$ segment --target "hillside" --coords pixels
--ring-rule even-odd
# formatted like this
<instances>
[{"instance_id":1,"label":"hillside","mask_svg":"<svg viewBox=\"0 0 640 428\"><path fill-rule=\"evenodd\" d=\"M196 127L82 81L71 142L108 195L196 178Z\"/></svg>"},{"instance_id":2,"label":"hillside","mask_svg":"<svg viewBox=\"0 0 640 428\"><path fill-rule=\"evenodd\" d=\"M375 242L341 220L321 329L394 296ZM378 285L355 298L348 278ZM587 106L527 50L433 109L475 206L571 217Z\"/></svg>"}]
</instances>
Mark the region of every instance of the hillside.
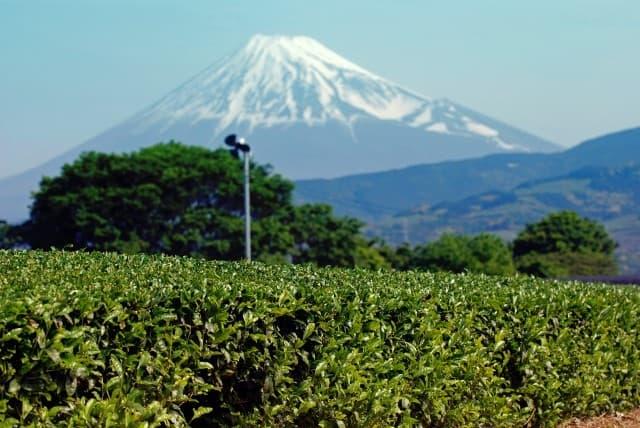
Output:
<instances>
[{"instance_id":1,"label":"hillside","mask_svg":"<svg viewBox=\"0 0 640 428\"><path fill-rule=\"evenodd\" d=\"M354 175L330 180L301 180L296 182L295 198L300 202L325 202L334 206L337 212L372 221L407 210L422 204L432 205L445 201L452 201L490 191L508 191L518 185L528 181L560 176L588 166L616 167L640 163L640 127L595 138L563 152L547 154L499 154L473 159L415 166L408 168L371 174Z\"/></svg>"},{"instance_id":2,"label":"hillside","mask_svg":"<svg viewBox=\"0 0 640 428\"><path fill-rule=\"evenodd\" d=\"M7 424L109 426L127 420L131 425L168 426L263 426L525 426L552 426L569 417L621 410L639 404L640 364L640 295L636 289L484 276L354 271L239 263L216 263L184 258L57 252L0 252L0 362L0 418Z\"/></svg>"},{"instance_id":3,"label":"hillside","mask_svg":"<svg viewBox=\"0 0 640 428\"><path fill-rule=\"evenodd\" d=\"M526 182L511 190L486 192L459 200L417 207L371 226L370 233L383 237L391 242L400 243L408 237L410 242L419 243L435 238L444 232L469 233L492 232L510 240L528 223L537 221L549 213L561 210L572 210L582 215L602 222L620 245L618 250L624 272L640 272L640 165L626 168L584 168L563 176Z\"/></svg>"}]
</instances>

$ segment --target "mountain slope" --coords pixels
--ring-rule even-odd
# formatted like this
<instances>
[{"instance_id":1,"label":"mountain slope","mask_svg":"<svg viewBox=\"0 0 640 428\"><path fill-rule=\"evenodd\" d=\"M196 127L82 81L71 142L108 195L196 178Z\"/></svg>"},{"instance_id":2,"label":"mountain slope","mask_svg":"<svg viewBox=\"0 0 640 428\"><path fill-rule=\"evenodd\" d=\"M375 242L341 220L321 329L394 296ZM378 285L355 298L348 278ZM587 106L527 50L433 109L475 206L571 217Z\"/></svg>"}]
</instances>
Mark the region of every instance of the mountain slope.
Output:
<instances>
[{"instance_id":1,"label":"mountain slope","mask_svg":"<svg viewBox=\"0 0 640 428\"><path fill-rule=\"evenodd\" d=\"M21 174L0 181L0 217L18 220L25 217L29 191L35 189L42 175L57 174L62 164L73 161L82 151L124 152L171 139L194 145L218 146L227 133L238 133L249 139L257 162L273 164L277 172L291 178L327 177L404 167L412 164L473 157L498 152L533 152L558 150L557 146L445 99L435 100L415 93L372 73L340 56L316 41L306 37L254 36L244 48L212 65L152 105L122 123L43 165Z\"/></svg>"},{"instance_id":2,"label":"mountain slope","mask_svg":"<svg viewBox=\"0 0 640 428\"><path fill-rule=\"evenodd\" d=\"M509 190L519 184L527 181L566 174L577 169L589 166L618 167L640 162L640 127L607 135L590 140L563 152L547 154L499 154L473 159L415 166L403 169L367 174L348 176L330 180L301 180L296 183L296 198L298 202L324 202L333 205L338 213L351 215L367 220L375 220L423 204L435 204L443 201L459 199L491 190Z\"/></svg>"},{"instance_id":3,"label":"mountain slope","mask_svg":"<svg viewBox=\"0 0 640 428\"><path fill-rule=\"evenodd\" d=\"M563 176L527 182L507 191L491 191L454 201L418 207L369 227L369 233L382 237L396 244L407 240L415 244L434 239L444 232L471 234L486 232L494 233L511 240L528 223L537 221L549 213L561 210L573 210L584 216L603 222L620 245L618 252L626 272L640 272L640 165L623 168L605 168L587 167Z\"/></svg>"},{"instance_id":4,"label":"mountain slope","mask_svg":"<svg viewBox=\"0 0 640 428\"><path fill-rule=\"evenodd\" d=\"M370 72L340 56L309 37L259 36L252 38L242 50L206 69L194 78L127 122L126 126L135 130L136 135L155 134L159 136L175 135L180 139L191 137L185 134L185 127L207 129L205 140L186 143L218 143L228 132L235 132L251 138L257 156L274 163L279 172L295 178L314 176L333 176L353 172L355 159L351 159L351 168L342 169L338 166L300 158L291 160L273 153L273 140L286 141L286 146L300 146L306 148L313 143L308 135L318 132L325 156L345 142L363 152L360 157L371 158L376 153L369 150L377 144L371 141L378 131L366 133L372 122L414 131L405 135L390 134L384 141L387 146L396 147L404 137L421 140L423 152L428 135L442 141L472 140L478 151L547 151L557 149L554 145L499 123L447 100L433 100L415 93ZM367 169L367 159L357 159L360 164L354 168ZM446 146L432 158L449 156ZM303 130L307 135L288 134L291 129ZM342 139L338 143L329 137ZM277 131L273 137L269 131Z\"/></svg>"}]
</instances>

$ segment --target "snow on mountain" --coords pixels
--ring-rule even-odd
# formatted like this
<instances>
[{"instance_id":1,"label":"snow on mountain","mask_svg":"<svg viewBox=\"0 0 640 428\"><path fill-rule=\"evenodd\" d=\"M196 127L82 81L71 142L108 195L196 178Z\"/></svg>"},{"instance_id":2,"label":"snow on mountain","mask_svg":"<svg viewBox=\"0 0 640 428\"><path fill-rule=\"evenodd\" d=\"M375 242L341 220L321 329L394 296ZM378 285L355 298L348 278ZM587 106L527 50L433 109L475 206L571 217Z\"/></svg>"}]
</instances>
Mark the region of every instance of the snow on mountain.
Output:
<instances>
[{"instance_id":1,"label":"snow on mountain","mask_svg":"<svg viewBox=\"0 0 640 428\"><path fill-rule=\"evenodd\" d=\"M366 115L385 120L401 120L429 109L431 101L391 83L346 60L311 38L305 37L271 37L258 35L252 38L246 46L234 55L208 68L186 84L168 95L150 109L133 120L144 123L143 127L153 127L160 123L167 125L184 120L194 123L214 119L217 123L216 131L222 132L233 126L249 124L249 132L258 126L269 127L282 124L302 123L312 126L334 120L349 126L361 116Z\"/></svg>"},{"instance_id":2,"label":"snow on mountain","mask_svg":"<svg viewBox=\"0 0 640 428\"><path fill-rule=\"evenodd\" d=\"M239 51L215 63L138 114L45 164L21 174L0 181L0 218L14 219L17 214L1 209L7 206L18 206L17 212L25 216L29 192L36 188L42 175L56 175L64 163L72 161L83 151L121 152L134 150L162 141L175 140L190 144L218 147L227 133L237 133L247 138L259 163L272 163L276 171L290 178L336 177L342 175L398 168L414 164L473 157L498 152L530 152L558 150L555 145L445 99L435 100L418 94L389 81L347 60L311 38L257 35Z\"/></svg>"},{"instance_id":3,"label":"snow on mountain","mask_svg":"<svg viewBox=\"0 0 640 428\"><path fill-rule=\"evenodd\" d=\"M217 140L225 133L240 127L250 134L258 127L268 128L280 125L303 124L313 127L333 120L351 129L357 120L365 118L394 121L429 132L489 139L486 143L505 150L532 150L523 142L501 140L499 131L459 112L454 104L445 100L433 100L415 93L370 72L338 55L313 39L302 36L293 37L256 35L241 50L206 69L193 79L169 94L149 109L134 117L131 122L137 124L136 130L141 133L158 127L166 129L182 121L194 125L203 121L216 121L212 139Z\"/></svg>"}]
</instances>

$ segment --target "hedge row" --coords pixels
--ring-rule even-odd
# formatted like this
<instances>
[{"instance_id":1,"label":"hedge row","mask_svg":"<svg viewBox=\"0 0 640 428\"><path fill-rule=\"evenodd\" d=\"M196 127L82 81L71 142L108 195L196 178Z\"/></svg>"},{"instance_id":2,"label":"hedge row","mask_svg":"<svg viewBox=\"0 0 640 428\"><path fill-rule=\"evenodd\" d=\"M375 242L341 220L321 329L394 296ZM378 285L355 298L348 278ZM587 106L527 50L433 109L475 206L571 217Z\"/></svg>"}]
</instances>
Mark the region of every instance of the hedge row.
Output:
<instances>
[{"instance_id":1,"label":"hedge row","mask_svg":"<svg viewBox=\"0 0 640 428\"><path fill-rule=\"evenodd\" d=\"M640 404L640 292L630 288L541 281L523 277L510 278L464 275L368 272L238 263L216 263L183 258L54 252L0 252L0 412L1 426L224 426L233 425L346 427L351 426L551 426L568 417L626 408Z\"/></svg>"}]
</instances>

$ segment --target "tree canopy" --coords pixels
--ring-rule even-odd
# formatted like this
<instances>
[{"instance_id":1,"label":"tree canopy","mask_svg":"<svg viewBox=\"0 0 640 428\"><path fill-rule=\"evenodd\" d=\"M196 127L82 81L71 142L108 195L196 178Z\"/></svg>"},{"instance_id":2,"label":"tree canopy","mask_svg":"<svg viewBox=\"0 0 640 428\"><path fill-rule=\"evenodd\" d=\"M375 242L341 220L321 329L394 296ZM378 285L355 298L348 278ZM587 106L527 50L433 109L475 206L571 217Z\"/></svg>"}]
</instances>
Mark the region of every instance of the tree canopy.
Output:
<instances>
[{"instance_id":1,"label":"tree canopy","mask_svg":"<svg viewBox=\"0 0 640 428\"><path fill-rule=\"evenodd\" d=\"M303 205L294 210L294 218L291 229L294 237L295 246L292 256L293 263L313 263L323 266L354 266L356 262L356 250L360 243L359 238L360 230L363 224L358 220L351 218L334 218L331 206L322 204Z\"/></svg>"},{"instance_id":2,"label":"tree canopy","mask_svg":"<svg viewBox=\"0 0 640 428\"><path fill-rule=\"evenodd\" d=\"M64 247L131 252L160 252L182 255L200 255L208 258L225 259L240 258L243 250L242 243L242 169L239 161L225 150L210 150L171 142L154 146L129 154L85 153L76 162L64 166L60 176L42 179L39 191L35 195L26 234L29 244L35 248ZM278 175L272 175L266 167L252 164L251 170L253 209L252 214L255 226L254 239L258 257L267 251L271 254L284 254L291 244L291 237L279 227L290 214L292 184Z\"/></svg>"},{"instance_id":3,"label":"tree canopy","mask_svg":"<svg viewBox=\"0 0 640 428\"><path fill-rule=\"evenodd\" d=\"M0 220L0 249L6 249L11 247L11 241L9 235L11 229L7 222L3 220Z\"/></svg>"},{"instance_id":4,"label":"tree canopy","mask_svg":"<svg viewBox=\"0 0 640 428\"><path fill-rule=\"evenodd\" d=\"M480 234L472 237L463 235L444 234L438 240L415 248L414 253L409 263L410 267L427 270L442 270L454 272L473 272L500 275L506 275L514 273L514 269L510 251L506 244L499 237L488 234Z\"/></svg>"},{"instance_id":5,"label":"tree canopy","mask_svg":"<svg viewBox=\"0 0 640 428\"><path fill-rule=\"evenodd\" d=\"M243 173L241 162L224 149L212 150L171 142L152 146L130 154L84 153L73 163L64 166L60 176L42 179L39 191L35 193L29 221L20 227L20 234L31 248L68 247L78 249L177 254L229 260L242 258L244 246L243 221ZM252 162L250 168L251 183L252 247L255 259L273 262L311 263L323 266L347 266L383 264L383 260L361 235L362 222L352 218L334 216L331 206L308 204L295 207L292 203L293 184L264 166Z\"/></svg>"},{"instance_id":6,"label":"tree canopy","mask_svg":"<svg viewBox=\"0 0 640 428\"><path fill-rule=\"evenodd\" d=\"M513 242L513 256L519 271L535 275L549 277L585 275L610 275L617 273L617 266L614 257L616 243L608 234L602 225L594 221L580 216L576 212L562 211L549 215L537 223L527 225Z\"/></svg>"}]
</instances>

